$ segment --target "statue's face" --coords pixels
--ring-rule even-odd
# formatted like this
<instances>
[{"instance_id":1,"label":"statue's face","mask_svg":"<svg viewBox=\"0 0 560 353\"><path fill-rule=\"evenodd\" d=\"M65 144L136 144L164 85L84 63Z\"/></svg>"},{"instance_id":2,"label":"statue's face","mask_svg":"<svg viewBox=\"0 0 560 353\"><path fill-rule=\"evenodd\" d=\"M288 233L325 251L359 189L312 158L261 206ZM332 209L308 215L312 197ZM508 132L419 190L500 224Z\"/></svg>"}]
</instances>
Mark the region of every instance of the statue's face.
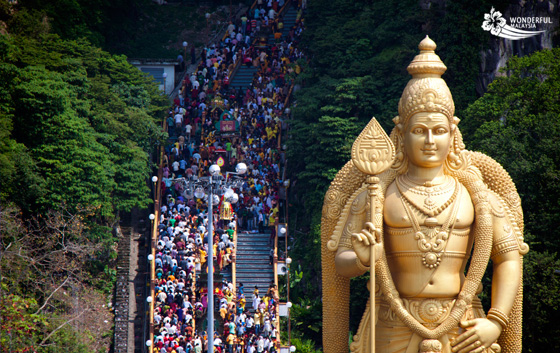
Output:
<instances>
[{"instance_id":1,"label":"statue's face","mask_svg":"<svg viewBox=\"0 0 560 353\"><path fill-rule=\"evenodd\" d=\"M430 168L441 166L447 157L450 147L451 128L448 119L444 114L431 112L421 112L413 115L406 126L404 133L404 144L406 154L410 163L419 167Z\"/></svg>"}]
</instances>

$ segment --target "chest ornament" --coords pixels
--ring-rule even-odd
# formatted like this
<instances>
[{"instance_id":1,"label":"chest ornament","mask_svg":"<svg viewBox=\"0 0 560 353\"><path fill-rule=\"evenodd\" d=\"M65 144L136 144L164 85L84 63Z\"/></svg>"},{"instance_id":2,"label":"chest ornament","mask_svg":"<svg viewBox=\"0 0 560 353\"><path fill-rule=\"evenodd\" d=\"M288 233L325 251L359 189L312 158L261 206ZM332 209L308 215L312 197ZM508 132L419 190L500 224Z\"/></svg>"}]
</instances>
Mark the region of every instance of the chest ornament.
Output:
<instances>
[{"instance_id":1,"label":"chest ornament","mask_svg":"<svg viewBox=\"0 0 560 353\"><path fill-rule=\"evenodd\" d=\"M422 263L426 268L434 269L438 267L445 249L454 224L459 208L460 202L455 202L460 198L461 188L458 182L455 178L449 178L443 185L434 187L430 184L422 186L414 185L407 176L400 175L396 180L397 189L405 211L411 222L418 248L422 254ZM438 222L436 217L444 211L452 205L452 210L447 218L442 225L438 228ZM451 194L444 203L438 207L433 197L446 194ZM417 216L413 213L413 209L415 209L427 217L424 222L424 229L421 228ZM414 194L425 197L423 205L420 205L412 199Z\"/></svg>"}]
</instances>

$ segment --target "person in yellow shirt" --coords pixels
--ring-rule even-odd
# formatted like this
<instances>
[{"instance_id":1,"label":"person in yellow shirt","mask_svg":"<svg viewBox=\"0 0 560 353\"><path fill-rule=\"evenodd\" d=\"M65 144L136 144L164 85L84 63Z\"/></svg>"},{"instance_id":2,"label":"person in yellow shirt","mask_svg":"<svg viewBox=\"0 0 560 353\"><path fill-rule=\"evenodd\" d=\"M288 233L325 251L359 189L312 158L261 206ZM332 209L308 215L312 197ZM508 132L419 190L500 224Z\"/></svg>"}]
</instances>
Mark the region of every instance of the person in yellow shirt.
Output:
<instances>
[{"instance_id":1,"label":"person in yellow shirt","mask_svg":"<svg viewBox=\"0 0 560 353\"><path fill-rule=\"evenodd\" d=\"M220 317L221 317L223 321L225 321L227 312L227 308L226 306L222 306L219 311L220 315Z\"/></svg>"},{"instance_id":2,"label":"person in yellow shirt","mask_svg":"<svg viewBox=\"0 0 560 353\"><path fill-rule=\"evenodd\" d=\"M258 308L255 308L254 320L255 326L255 333L258 337L260 333L261 324L261 320L262 316Z\"/></svg>"},{"instance_id":3,"label":"person in yellow shirt","mask_svg":"<svg viewBox=\"0 0 560 353\"><path fill-rule=\"evenodd\" d=\"M228 353L233 353L233 348L236 338L236 336L231 332L230 332L226 339L228 351Z\"/></svg>"},{"instance_id":4,"label":"person in yellow shirt","mask_svg":"<svg viewBox=\"0 0 560 353\"><path fill-rule=\"evenodd\" d=\"M202 249L199 250L200 254L200 260L201 266L205 264L206 263L206 259L207 255L206 251Z\"/></svg>"},{"instance_id":5,"label":"person in yellow shirt","mask_svg":"<svg viewBox=\"0 0 560 353\"><path fill-rule=\"evenodd\" d=\"M226 295L225 296L228 304L232 302L234 298L234 294L230 291L227 291Z\"/></svg>"},{"instance_id":6,"label":"person in yellow shirt","mask_svg":"<svg viewBox=\"0 0 560 353\"><path fill-rule=\"evenodd\" d=\"M276 204L271 210L272 213L275 218L278 212L278 207Z\"/></svg>"},{"instance_id":7,"label":"person in yellow shirt","mask_svg":"<svg viewBox=\"0 0 560 353\"><path fill-rule=\"evenodd\" d=\"M217 248L218 244L214 243L213 246L213 253L215 257L216 255L218 252L217 253Z\"/></svg>"},{"instance_id":8,"label":"person in yellow shirt","mask_svg":"<svg viewBox=\"0 0 560 353\"><path fill-rule=\"evenodd\" d=\"M228 247L225 251L225 253L223 256L223 261L222 259L223 265L225 267L232 263L231 257L232 249Z\"/></svg>"},{"instance_id":9,"label":"person in yellow shirt","mask_svg":"<svg viewBox=\"0 0 560 353\"><path fill-rule=\"evenodd\" d=\"M238 303L241 309L241 311L245 311L246 300L244 296L245 295L241 295L238 301Z\"/></svg>"},{"instance_id":10,"label":"person in yellow shirt","mask_svg":"<svg viewBox=\"0 0 560 353\"><path fill-rule=\"evenodd\" d=\"M245 353L245 343L244 341L240 336L237 340L237 344L240 348L239 352L244 353Z\"/></svg>"},{"instance_id":11,"label":"person in yellow shirt","mask_svg":"<svg viewBox=\"0 0 560 353\"><path fill-rule=\"evenodd\" d=\"M276 216L275 217L275 212L272 210L274 210L273 208L269 214L269 225L273 228L274 228Z\"/></svg>"},{"instance_id":12,"label":"person in yellow shirt","mask_svg":"<svg viewBox=\"0 0 560 353\"><path fill-rule=\"evenodd\" d=\"M269 216L269 225L271 233L270 235L269 242L270 245L274 244L275 239L276 235L276 223L278 208L279 207L275 206L271 209Z\"/></svg>"}]
</instances>

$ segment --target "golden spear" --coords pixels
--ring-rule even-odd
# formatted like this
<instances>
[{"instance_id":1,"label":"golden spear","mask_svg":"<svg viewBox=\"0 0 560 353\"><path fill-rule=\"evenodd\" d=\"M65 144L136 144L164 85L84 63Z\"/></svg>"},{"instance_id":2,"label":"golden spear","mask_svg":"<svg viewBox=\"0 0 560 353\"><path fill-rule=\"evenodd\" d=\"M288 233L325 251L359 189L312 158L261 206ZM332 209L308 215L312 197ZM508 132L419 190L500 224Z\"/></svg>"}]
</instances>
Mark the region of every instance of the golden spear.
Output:
<instances>
[{"instance_id":1,"label":"golden spear","mask_svg":"<svg viewBox=\"0 0 560 353\"><path fill-rule=\"evenodd\" d=\"M395 149L392 142L374 116L355 141L352 148L351 155L353 163L360 172L368 175L366 182L368 185L368 195L370 199L370 208L371 222L377 227L382 226L383 222L382 215L380 209L376 208L376 200L379 189L379 179L376 175L380 174L386 170L392 165L395 154ZM375 315L375 249L374 244L370 244L370 317L371 321L370 325L371 353L375 353L375 324L376 320Z\"/></svg>"}]
</instances>

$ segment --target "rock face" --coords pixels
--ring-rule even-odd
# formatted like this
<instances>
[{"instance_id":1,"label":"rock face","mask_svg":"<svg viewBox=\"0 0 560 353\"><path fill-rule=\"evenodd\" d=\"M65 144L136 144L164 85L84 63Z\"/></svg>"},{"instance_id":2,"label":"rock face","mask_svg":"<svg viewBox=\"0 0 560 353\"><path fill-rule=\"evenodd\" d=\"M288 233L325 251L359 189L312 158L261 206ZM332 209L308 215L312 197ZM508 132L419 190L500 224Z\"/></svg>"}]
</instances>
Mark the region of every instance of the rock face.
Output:
<instances>
[{"instance_id":1,"label":"rock face","mask_svg":"<svg viewBox=\"0 0 560 353\"><path fill-rule=\"evenodd\" d=\"M545 0L529 1L519 0L514 3L510 4L503 15L509 25L511 24L510 19L520 17L524 18L537 17L541 17L550 18L551 24L536 23L536 28L524 28L525 30L536 31L546 30L546 32L530 38L519 40L510 40L492 36L489 44L489 48L481 52L481 66L476 88L479 96L485 93L489 84L493 81L496 76L503 75L498 70L504 66L508 59L514 56L525 56L539 50L551 48L560 44L559 22L560 14L560 0Z\"/></svg>"}]
</instances>

